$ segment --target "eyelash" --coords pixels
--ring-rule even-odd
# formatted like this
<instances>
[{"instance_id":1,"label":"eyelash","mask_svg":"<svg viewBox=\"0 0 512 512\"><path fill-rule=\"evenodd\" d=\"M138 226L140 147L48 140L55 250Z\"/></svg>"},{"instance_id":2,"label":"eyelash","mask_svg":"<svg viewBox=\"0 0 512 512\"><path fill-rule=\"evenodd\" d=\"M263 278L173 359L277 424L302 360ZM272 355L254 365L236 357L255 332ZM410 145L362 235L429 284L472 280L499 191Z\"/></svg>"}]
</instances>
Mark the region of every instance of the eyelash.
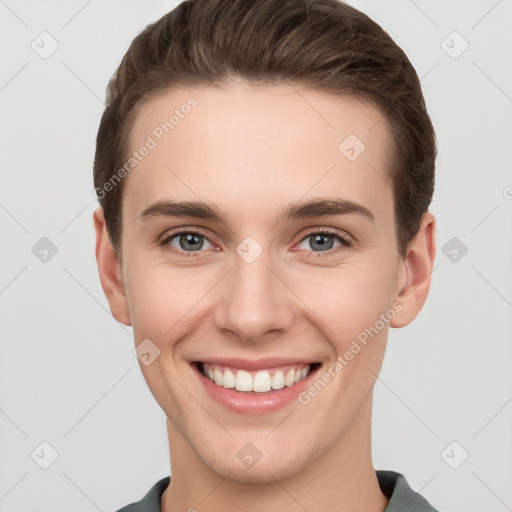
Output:
<instances>
[{"instance_id":1,"label":"eyelash","mask_svg":"<svg viewBox=\"0 0 512 512\"><path fill-rule=\"evenodd\" d=\"M352 241L342 235L340 231L323 228L317 228L308 232L300 241L299 244L313 235L320 234L328 235L338 238L341 243L339 247L326 250L327 251L312 251L315 255L314 257L325 258L334 255L332 254L346 249L352 245ZM164 247L172 253L184 257L197 257L202 251L179 251L167 244L173 239L184 234L189 234L198 235L207 239L208 239L208 236L200 231L199 230L186 229L170 234L162 239L159 243L160 246Z\"/></svg>"}]
</instances>

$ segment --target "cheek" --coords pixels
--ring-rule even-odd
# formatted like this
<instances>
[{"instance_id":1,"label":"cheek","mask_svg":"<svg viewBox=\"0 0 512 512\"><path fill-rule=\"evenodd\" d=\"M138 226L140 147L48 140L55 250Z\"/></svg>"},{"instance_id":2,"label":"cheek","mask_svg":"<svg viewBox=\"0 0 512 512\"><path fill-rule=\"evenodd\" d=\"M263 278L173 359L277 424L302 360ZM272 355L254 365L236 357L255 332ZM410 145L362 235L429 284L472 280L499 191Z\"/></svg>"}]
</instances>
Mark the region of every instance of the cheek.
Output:
<instances>
[{"instance_id":1,"label":"cheek","mask_svg":"<svg viewBox=\"0 0 512 512\"><path fill-rule=\"evenodd\" d=\"M337 268L312 268L306 274L297 272L289 277L289 282L294 283L294 291L304 305L302 312L310 317L333 343L338 352L348 343L366 328L373 326L381 314L385 313L392 305L393 295L396 279L391 262L383 263L381 268L377 261L370 264L352 264Z\"/></svg>"},{"instance_id":2,"label":"cheek","mask_svg":"<svg viewBox=\"0 0 512 512\"><path fill-rule=\"evenodd\" d=\"M197 320L197 313L201 307L201 301L212 287L206 273L185 268L153 263L144 259L143 254L130 261L130 274L127 280L129 284L126 290L136 342L148 337L158 345L163 345L167 340L180 338L180 332L184 332L191 327L190 323Z\"/></svg>"}]
</instances>

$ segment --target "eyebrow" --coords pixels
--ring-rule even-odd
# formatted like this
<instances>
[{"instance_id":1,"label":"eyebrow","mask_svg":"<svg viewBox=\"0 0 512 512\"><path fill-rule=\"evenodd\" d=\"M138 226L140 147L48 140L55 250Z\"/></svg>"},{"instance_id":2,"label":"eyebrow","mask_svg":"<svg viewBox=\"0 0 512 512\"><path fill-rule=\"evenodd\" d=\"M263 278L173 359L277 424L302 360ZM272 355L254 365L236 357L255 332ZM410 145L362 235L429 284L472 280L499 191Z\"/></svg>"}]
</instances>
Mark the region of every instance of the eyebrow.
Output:
<instances>
[{"instance_id":1,"label":"eyebrow","mask_svg":"<svg viewBox=\"0 0 512 512\"><path fill-rule=\"evenodd\" d=\"M374 221L374 214L366 207L350 200L337 198L333 199L312 200L289 204L280 210L276 219L276 224L288 221L310 218L352 214L356 214ZM185 217L211 220L227 225L228 217L221 209L214 205L196 201L184 201L160 200L152 204L139 214L138 218L142 223L156 217Z\"/></svg>"}]
</instances>

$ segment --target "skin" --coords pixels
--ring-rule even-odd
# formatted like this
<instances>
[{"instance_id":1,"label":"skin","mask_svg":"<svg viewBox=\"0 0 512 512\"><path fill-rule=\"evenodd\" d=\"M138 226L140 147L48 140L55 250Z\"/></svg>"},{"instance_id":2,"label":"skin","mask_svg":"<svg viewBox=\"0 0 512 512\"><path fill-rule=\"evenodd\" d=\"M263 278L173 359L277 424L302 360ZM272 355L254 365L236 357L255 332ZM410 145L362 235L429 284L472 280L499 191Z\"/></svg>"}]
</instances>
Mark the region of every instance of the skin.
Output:
<instances>
[{"instance_id":1,"label":"skin","mask_svg":"<svg viewBox=\"0 0 512 512\"><path fill-rule=\"evenodd\" d=\"M389 130L378 109L359 100L283 84L257 88L239 79L222 88L175 89L144 103L135 121L130 142L135 151L152 131L193 94L199 105L137 165L125 179L123 196L121 262L110 244L101 207L93 213L97 238L96 253L101 282L115 319L133 327L136 345L148 337L161 351L153 363L140 366L150 390L166 415L173 478L162 499L162 510L242 511L383 511L389 501L379 488L371 457L371 415L373 387L384 357L389 327L403 327L418 315L427 297L435 251L435 220L430 211L424 214L420 228L403 258L397 248L392 190L388 170ZM189 363L215 356L255 359L268 356L299 357L321 362L320 376L345 352L358 334L374 324L393 304L401 304L401 310L307 406L294 402L275 413L253 417L230 411L209 398ZM373 220L357 213L293 220L276 224L276 216L287 204L312 199L344 198L366 207L373 215ZM167 199L212 202L227 215L227 224L206 219L163 217L140 221L139 214L155 201ZM165 236L179 232L179 228L192 228L205 234L203 249L193 251L176 237L164 247L157 242ZM353 132L367 147L353 163L337 149L341 141ZM251 264L242 259L235 250L248 235L261 245L263 253ZM327 238L334 248L320 251L312 228L328 228L353 242L342 247L335 233ZM263 454L253 467L245 467L236 454L249 441Z\"/></svg>"}]
</instances>

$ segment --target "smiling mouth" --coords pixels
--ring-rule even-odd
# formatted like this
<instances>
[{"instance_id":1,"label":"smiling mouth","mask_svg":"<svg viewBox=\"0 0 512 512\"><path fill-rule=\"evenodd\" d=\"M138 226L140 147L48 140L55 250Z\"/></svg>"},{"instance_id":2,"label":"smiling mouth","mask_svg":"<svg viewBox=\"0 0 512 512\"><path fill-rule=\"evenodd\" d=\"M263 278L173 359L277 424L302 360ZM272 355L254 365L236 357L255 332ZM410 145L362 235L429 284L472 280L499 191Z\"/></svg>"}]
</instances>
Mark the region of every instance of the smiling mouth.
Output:
<instances>
[{"instance_id":1,"label":"smiling mouth","mask_svg":"<svg viewBox=\"0 0 512 512\"><path fill-rule=\"evenodd\" d=\"M280 366L275 368L263 369L255 371L249 371L225 366L217 364L213 364L202 362L193 363L199 371L216 385L219 387L247 394L258 394L271 393L286 388L290 388L306 378L309 374L320 366L320 363L300 364L292 364Z\"/></svg>"}]
</instances>

